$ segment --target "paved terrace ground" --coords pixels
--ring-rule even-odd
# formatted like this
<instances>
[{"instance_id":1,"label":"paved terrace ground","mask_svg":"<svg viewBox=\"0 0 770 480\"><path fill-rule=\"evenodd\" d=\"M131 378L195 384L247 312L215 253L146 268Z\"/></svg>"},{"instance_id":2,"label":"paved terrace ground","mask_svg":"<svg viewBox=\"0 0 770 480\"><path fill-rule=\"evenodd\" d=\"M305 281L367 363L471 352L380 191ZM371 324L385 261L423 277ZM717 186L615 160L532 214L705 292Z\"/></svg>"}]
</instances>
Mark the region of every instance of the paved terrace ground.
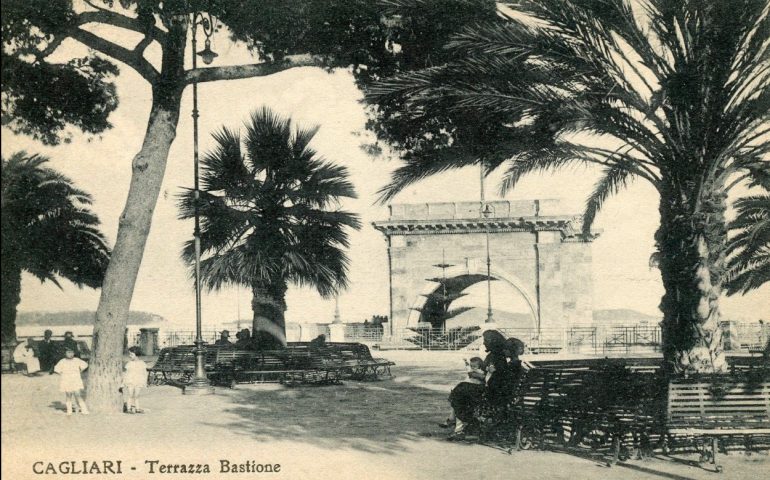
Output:
<instances>
[{"instance_id":1,"label":"paved terrace ground","mask_svg":"<svg viewBox=\"0 0 770 480\"><path fill-rule=\"evenodd\" d=\"M486 446L450 443L444 440L445 432L435 424L446 416L448 391L462 376L462 352L378 352L396 361L393 379L366 383L349 381L340 386L285 388L277 385L241 386L233 390L219 388L214 396L191 397L170 386L150 387L141 398L148 411L143 415L65 416L56 376L29 378L18 375L2 375L2 475L8 479L47 478L190 478L190 475L150 474L146 460L158 460L161 464L206 463L213 473L192 478L356 479L572 479L676 479L761 478L770 466L770 457L765 453L722 456L725 473L721 476L686 464L693 456L661 457L645 461L635 460L608 469L599 459L581 458L571 454L539 451L507 452ZM123 475L35 475L32 468L35 461L60 463L69 460L121 460ZM237 463L252 461L281 465L281 473L220 473L220 458Z\"/></svg>"}]
</instances>

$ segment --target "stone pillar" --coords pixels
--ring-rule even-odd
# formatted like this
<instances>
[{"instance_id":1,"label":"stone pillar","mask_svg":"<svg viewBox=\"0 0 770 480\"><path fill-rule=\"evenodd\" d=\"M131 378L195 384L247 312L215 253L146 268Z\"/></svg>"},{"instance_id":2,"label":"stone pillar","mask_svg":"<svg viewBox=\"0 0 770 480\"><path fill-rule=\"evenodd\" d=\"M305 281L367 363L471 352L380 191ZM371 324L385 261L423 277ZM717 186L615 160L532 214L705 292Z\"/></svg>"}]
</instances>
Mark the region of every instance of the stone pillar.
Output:
<instances>
[{"instance_id":1,"label":"stone pillar","mask_svg":"<svg viewBox=\"0 0 770 480\"><path fill-rule=\"evenodd\" d=\"M741 347L741 340L739 337L736 321L723 321L720 326L722 330L723 349L726 351L739 350Z\"/></svg>"},{"instance_id":2,"label":"stone pillar","mask_svg":"<svg viewBox=\"0 0 770 480\"><path fill-rule=\"evenodd\" d=\"M563 321L564 313L564 299L562 261L560 250L562 245L559 232L545 231L538 233L538 280L540 324L541 330L560 329L566 326Z\"/></svg>"},{"instance_id":3,"label":"stone pillar","mask_svg":"<svg viewBox=\"0 0 770 480\"><path fill-rule=\"evenodd\" d=\"M345 342L345 331L346 325L342 323L334 323L329 325L329 337L328 341L333 342Z\"/></svg>"},{"instance_id":4,"label":"stone pillar","mask_svg":"<svg viewBox=\"0 0 770 480\"><path fill-rule=\"evenodd\" d=\"M158 336L159 328L140 328L140 339L139 346L143 356L151 356L157 354L158 344Z\"/></svg>"}]
</instances>

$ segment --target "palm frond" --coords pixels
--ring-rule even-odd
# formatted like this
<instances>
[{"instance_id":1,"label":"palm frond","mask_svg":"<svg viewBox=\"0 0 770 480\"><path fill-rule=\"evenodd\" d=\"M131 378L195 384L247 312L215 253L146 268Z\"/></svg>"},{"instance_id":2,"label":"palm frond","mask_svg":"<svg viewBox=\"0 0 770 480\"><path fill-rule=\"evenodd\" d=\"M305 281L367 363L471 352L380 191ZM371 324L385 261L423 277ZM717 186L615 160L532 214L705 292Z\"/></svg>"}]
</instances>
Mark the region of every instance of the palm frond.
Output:
<instances>
[{"instance_id":1,"label":"palm frond","mask_svg":"<svg viewBox=\"0 0 770 480\"><path fill-rule=\"evenodd\" d=\"M770 194L762 194L741 198L735 201L736 217L729 225L733 235L728 244L726 252L728 256L728 271L726 275L726 283L728 294L744 293L757 288L770 280Z\"/></svg>"},{"instance_id":2,"label":"palm frond","mask_svg":"<svg viewBox=\"0 0 770 480\"><path fill-rule=\"evenodd\" d=\"M12 255L15 263L42 281L50 281L61 288L58 278L66 278L76 285L96 288L100 286L109 261L110 251L106 238L98 229L100 222L96 214L89 209L92 202L90 194L76 187L71 179L45 165L50 159L37 155L29 155L25 152L17 152L2 160L2 234L3 252Z\"/></svg>"},{"instance_id":3,"label":"palm frond","mask_svg":"<svg viewBox=\"0 0 770 480\"><path fill-rule=\"evenodd\" d=\"M597 214L601 209L607 199L627 186L629 181L633 179L633 175L625 165L621 162L604 169L601 177L594 186L594 188L587 200L583 216L583 234L589 234L593 223Z\"/></svg>"},{"instance_id":4,"label":"palm frond","mask_svg":"<svg viewBox=\"0 0 770 480\"><path fill-rule=\"evenodd\" d=\"M310 145L319 128L294 129L290 119L281 117L264 106L254 112L247 123L243 137L236 131L223 128L213 135L217 145L203 160L202 190L197 205L201 230L201 282L209 289L216 290L225 285L281 285L287 282L315 287L322 295L329 295L345 284L348 262L344 251L349 245L347 228L359 229L361 225L357 215L340 209L338 205L343 198L355 198L356 194L346 167L334 164L320 157ZM184 190L178 199L179 218L188 219L195 215L196 202L193 190ZM194 243L191 239L183 246L182 257L191 267L195 256Z\"/></svg>"}]
</instances>

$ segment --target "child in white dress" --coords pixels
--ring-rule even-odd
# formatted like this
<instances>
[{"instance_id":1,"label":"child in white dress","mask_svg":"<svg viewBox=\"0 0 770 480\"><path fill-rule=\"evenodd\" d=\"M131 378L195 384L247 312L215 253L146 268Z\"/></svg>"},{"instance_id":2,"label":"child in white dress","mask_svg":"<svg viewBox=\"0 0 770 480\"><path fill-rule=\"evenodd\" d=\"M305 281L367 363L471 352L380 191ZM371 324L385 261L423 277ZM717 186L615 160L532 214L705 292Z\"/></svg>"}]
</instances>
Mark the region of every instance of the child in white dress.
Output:
<instances>
[{"instance_id":1,"label":"child in white dress","mask_svg":"<svg viewBox=\"0 0 770 480\"><path fill-rule=\"evenodd\" d=\"M144 413L139 407L138 396L142 388L147 387L147 363L138 358L139 350L136 346L129 349L129 361L125 364L123 383L123 392L125 397L126 413L135 414L133 413Z\"/></svg>"},{"instance_id":2,"label":"child in white dress","mask_svg":"<svg viewBox=\"0 0 770 480\"><path fill-rule=\"evenodd\" d=\"M75 358L73 349L67 348L65 351L65 358L61 359L54 367L54 372L61 375L60 386L60 391L66 394L66 407L68 416L72 414L73 410L73 399L76 401L81 413L85 415L89 414L88 409L80 393L84 387L80 373L88 368L88 364L79 358Z\"/></svg>"}]
</instances>

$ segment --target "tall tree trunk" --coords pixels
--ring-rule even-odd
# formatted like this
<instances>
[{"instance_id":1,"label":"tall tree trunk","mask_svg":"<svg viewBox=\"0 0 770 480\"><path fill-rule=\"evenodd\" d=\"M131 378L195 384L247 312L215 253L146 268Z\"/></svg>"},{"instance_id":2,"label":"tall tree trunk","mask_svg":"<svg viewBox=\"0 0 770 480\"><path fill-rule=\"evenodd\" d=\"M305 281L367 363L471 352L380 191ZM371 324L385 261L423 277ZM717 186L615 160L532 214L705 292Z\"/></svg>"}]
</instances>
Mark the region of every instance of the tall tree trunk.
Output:
<instances>
[{"instance_id":1,"label":"tall tree trunk","mask_svg":"<svg viewBox=\"0 0 770 480\"><path fill-rule=\"evenodd\" d=\"M17 312L17 307L20 302L21 282L21 277L22 271L20 267L10 260L10 255L4 255L2 262L1 285L2 289L1 293L0 310L2 316L0 322L0 336L2 345L11 344L15 344L16 340L16 327L15 323Z\"/></svg>"},{"instance_id":2,"label":"tall tree trunk","mask_svg":"<svg viewBox=\"0 0 770 480\"><path fill-rule=\"evenodd\" d=\"M664 362L667 370L674 374L723 372L726 368L726 361L721 342L719 300L725 266L725 252L727 233L725 218L725 196L719 188L710 188L705 194L701 194L701 201L681 200L684 196L671 187L668 195L662 195L660 207L661 225L656 235L657 244L660 255L660 268L665 291L660 307L664 315L662 326Z\"/></svg>"},{"instance_id":3,"label":"tall tree trunk","mask_svg":"<svg viewBox=\"0 0 770 480\"><path fill-rule=\"evenodd\" d=\"M184 86L184 59L188 19L187 15L180 15L165 21L168 31L161 62L161 74L152 86L152 105L144 140L141 149L132 161L132 177L126 204L120 217L117 238L104 279L94 327L94 353L89 366L87 400L95 412L121 412L122 400L119 391L122 374L123 339L136 280L141 263L155 208L164 176L170 148L175 138Z\"/></svg>"},{"instance_id":4,"label":"tall tree trunk","mask_svg":"<svg viewBox=\"0 0 770 480\"><path fill-rule=\"evenodd\" d=\"M121 384L123 341L131 300L165 171L170 147L176 134L182 92L179 88L176 92L155 91L148 126L142 148L133 160L131 184L124 210L120 218L117 238L103 283L94 330L94 353L89 368L88 401L94 411L120 411L122 403L118 389Z\"/></svg>"},{"instance_id":5,"label":"tall tree trunk","mask_svg":"<svg viewBox=\"0 0 770 480\"><path fill-rule=\"evenodd\" d=\"M284 313L286 309L285 295L288 287L284 281L280 281L273 284L257 284L252 287L253 330L255 341L262 349L279 348L286 346L286 330Z\"/></svg>"}]
</instances>

